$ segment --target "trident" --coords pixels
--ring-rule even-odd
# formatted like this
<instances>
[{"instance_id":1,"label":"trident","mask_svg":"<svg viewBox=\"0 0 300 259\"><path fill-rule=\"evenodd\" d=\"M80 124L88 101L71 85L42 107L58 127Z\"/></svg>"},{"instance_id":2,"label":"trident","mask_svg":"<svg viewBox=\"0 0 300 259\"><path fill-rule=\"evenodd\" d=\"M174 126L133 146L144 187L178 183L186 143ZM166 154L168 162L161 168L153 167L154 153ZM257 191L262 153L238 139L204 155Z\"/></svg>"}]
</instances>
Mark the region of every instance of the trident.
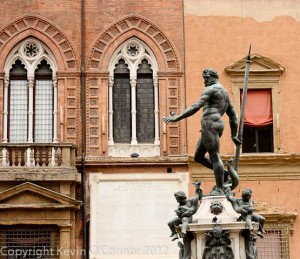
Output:
<instances>
[{"instance_id":1,"label":"trident","mask_svg":"<svg viewBox=\"0 0 300 259\"><path fill-rule=\"evenodd\" d=\"M251 43L250 45L248 55L246 61L246 65L244 77L244 82L243 91L242 102L241 106L240 119L238 133L238 138L242 143L244 124L245 111L246 103L247 91L248 83L248 79L250 66L251 60L250 56L251 50ZM235 165L234 169L237 173L238 169L238 165L240 157L240 149L241 143L238 143L236 146L236 150Z\"/></svg>"}]
</instances>

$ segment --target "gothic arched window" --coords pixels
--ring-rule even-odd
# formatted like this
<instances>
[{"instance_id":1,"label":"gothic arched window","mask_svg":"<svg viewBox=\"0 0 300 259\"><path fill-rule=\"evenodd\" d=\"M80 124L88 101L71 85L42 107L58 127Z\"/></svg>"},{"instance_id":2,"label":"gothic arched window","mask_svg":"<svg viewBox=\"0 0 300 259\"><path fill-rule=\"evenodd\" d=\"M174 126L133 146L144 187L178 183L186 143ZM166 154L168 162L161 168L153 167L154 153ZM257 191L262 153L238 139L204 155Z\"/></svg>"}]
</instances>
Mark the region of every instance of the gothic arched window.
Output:
<instances>
[{"instance_id":1,"label":"gothic arched window","mask_svg":"<svg viewBox=\"0 0 300 259\"><path fill-rule=\"evenodd\" d=\"M48 48L34 38L29 38L16 46L11 52L6 62L5 69L4 99L3 120L3 142L18 143L46 143L57 142L57 132L56 128L57 114L57 97L56 68L53 56Z\"/></svg>"},{"instance_id":2,"label":"gothic arched window","mask_svg":"<svg viewBox=\"0 0 300 259\"><path fill-rule=\"evenodd\" d=\"M115 52L110 63L109 98L109 155L118 157L129 156L134 153L144 157L151 156L156 156L160 154L158 103L157 63L153 54L150 48L136 38L132 38L121 45Z\"/></svg>"}]
</instances>

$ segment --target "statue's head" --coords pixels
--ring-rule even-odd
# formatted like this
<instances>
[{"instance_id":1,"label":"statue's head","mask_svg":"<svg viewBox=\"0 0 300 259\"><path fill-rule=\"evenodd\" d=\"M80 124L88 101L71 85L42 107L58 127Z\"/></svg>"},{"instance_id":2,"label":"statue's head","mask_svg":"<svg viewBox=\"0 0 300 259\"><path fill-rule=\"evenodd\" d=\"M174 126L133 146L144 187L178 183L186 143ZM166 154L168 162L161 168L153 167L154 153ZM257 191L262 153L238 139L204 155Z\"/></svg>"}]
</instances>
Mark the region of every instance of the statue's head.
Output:
<instances>
[{"instance_id":1,"label":"statue's head","mask_svg":"<svg viewBox=\"0 0 300 259\"><path fill-rule=\"evenodd\" d=\"M221 202L219 201L215 201L211 203L210 207L211 213L214 213L212 214L216 215L220 214L223 210L224 207L223 206Z\"/></svg>"},{"instance_id":2,"label":"statue's head","mask_svg":"<svg viewBox=\"0 0 300 259\"><path fill-rule=\"evenodd\" d=\"M213 233L213 236L217 238L222 236L222 229L219 225L215 225L213 228L212 235Z\"/></svg>"},{"instance_id":3,"label":"statue's head","mask_svg":"<svg viewBox=\"0 0 300 259\"><path fill-rule=\"evenodd\" d=\"M246 189L244 189L242 193L242 198L245 199L250 199L252 195L252 190L248 188Z\"/></svg>"},{"instance_id":4,"label":"statue's head","mask_svg":"<svg viewBox=\"0 0 300 259\"><path fill-rule=\"evenodd\" d=\"M187 198L186 194L182 191L177 191L179 192L175 192L174 195L177 201L180 202L178 201L183 201L187 199Z\"/></svg>"},{"instance_id":5,"label":"statue's head","mask_svg":"<svg viewBox=\"0 0 300 259\"><path fill-rule=\"evenodd\" d=\"M217 83L219 78L217 71L211 68L209 68L205 69L202 73L202 76L204 80L205 86L207 86Z\"/></svg>"}]
</instances>

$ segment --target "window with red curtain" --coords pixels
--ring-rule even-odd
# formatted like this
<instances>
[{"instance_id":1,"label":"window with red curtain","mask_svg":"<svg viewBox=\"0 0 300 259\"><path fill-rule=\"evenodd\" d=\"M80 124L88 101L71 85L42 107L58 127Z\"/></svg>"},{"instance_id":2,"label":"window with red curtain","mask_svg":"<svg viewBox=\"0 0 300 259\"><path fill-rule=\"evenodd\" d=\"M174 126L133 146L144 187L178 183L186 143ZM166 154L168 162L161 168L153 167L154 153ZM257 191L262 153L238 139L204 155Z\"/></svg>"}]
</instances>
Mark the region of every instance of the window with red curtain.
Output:
<instances>
[{"instance_id":1,"label":"window with red curtain","mask_svg":"<svg viewBox=\"0 0 300 259\"><path fill-rule=\"evenodd\" d=\"M246 106L244 122L246 126L255 127L261 127L268 126L273 124L272 107L272 103L271 90L269 89L250 89L247 91Z\"/></svg>"},{"instance_id":2,"label":"window with red curtain","mask_svg":"<svg viewBox=\"0 0 300 259\"><path fill-rule=\"evenodd\" d=\"M242 149L244 153L257 152L273 152L273 126L272 103L272 95L270 89L249 89L247 92L246 107L245 112L244 123L243 142ZM242 98L242 90L241 92L241 100Z\"/></svg>"}]
</instances>

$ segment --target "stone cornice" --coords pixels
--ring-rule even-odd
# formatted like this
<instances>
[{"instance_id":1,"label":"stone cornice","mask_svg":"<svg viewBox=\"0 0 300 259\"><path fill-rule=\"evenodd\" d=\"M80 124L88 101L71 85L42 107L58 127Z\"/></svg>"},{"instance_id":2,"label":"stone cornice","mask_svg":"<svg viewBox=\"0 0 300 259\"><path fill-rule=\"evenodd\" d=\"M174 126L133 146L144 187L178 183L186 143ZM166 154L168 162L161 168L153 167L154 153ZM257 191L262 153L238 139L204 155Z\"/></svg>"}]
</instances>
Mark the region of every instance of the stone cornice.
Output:
<instances>
[{"instance_id":1,"label":"stone cornice","mask_svg":"<svg viewBox=\"0 0 300 259\"><path fill-rule=\"evenodd\" d=\"M258 180L300 180L300 154L296 153L284 154L263 153L265 154L249 154L241 156L238 168L238 173L241 180L257 181ZM190 170L194 179L209 180L214 180L214 176L210 170L195 162L194 163L193 157L190 156L188 160ZM233 156L226 155L221 157L224 163L231 158L233 158Z\"/></svg>"},{"instance_id":2,"label":"stone cornice","mask_svg":"<svg viewBox=\"0 0 300 259\"><path fill-rule=\"evenodd\" d=\"M105 167L157 167L164 166L162 167L170 166L174 167L179 166L183 166L187 167L188 165L187 161L188 157L186 156L168 156L166 157L147 157L135 158L127 157L129 158L109 157L99 157L95 158L91 157L86 157L86 164L84 164L88 167L96 167L96 166L100 168ZM78 160L78 166L80 166L80 160Z\"/></svg>"},{"instance_id":3,"label":"stone cornice","mask_svg":"<svg viewBox=\"0 0 300 259\"><path fill-rule=\"evenodd\" d=\"M263 180L293 180L300 179L300 153L279 154L269 153L265 153L263 154L250 154L242 155L240 159L238 172L241 180L248 180L252 181ZM165 157L137 158L96 157L86 157L86 164L87 168L107 168L111 167L116 168L126 168L149 167L188 167L194 179L213 181L214 177L211 171L203 166L195 162L192 156L167 156ZM221 156L223 163L234 157L233 155L225 155ZM77 160L77 166L81 167L81 160Z\"/></svg>"},{"instance_id":4,"label":"stone cornice","mask_svg":"<svg viewBox=\"0 0 300 259\"><path fill-rule=\"evenodd\" d=\"M251 54L251 59L250 74L261 74L268 73L272 75L280 75L285 69L285 67L279 63L267 57L262 56L258 54ZM240 74L243 78L246 65L246 59L247 57L242 58L244 59L239 60L228 66L225 69L226 72L231 75L239 76Z\"/></svg>"},{"instance_id":5,"label":"stone cornice","mask_svg":"<svg viewBox=\"0 0 300 259\"><path fill-rule=\"evenodd\" d=\"M57 204L0 204L0 211L4 209L44 209L55 209L53 210L62 209L74 209L78 210L80 208L78 204L78 206L71 205Z\"/></svg>"},{"instance_id":6,"label":"stone cornice","mask_svg":"<svg viewBox=\"0 0 300 259\"><path fill-rule=\"evenodd\" d=\"M74 169L66 168L53 169L31 168L1 168L0 181L64 181L75 182L80 183L81 180L80 175L74 167Z\"/></svg>"},{"instance_id":7,"label":"stone cornice","mask_svg":"<svg viewBox=\"0 0 300 259\"><path fill-rule=\"evenodd\" d=\"M270 223L293 223L293 222L297 216L297 213L295 212L290 212L285 209L287 208L281 207L274 207L265 202L255 202L255 211L260 214L261 214L267 218L267 222Z\"/></svg>"},{"instance_id":8,"label":"stone cornice","mask_svg":"<svg viewBox=\"0 0 300 259\"><path fill-rule=\"evenodd\" d=\"M269 204L265 202L255 202L255 209L256 213L263 215L266 219L266 223L269 224L276 224L277 228L281 225L286 225L288 228L289 234L292 235L294 230L293 227L294 222L297 216L297 212L291 212L286 210L286 208L282 207L274 207Z\"/></svg>"}]
</instances>

